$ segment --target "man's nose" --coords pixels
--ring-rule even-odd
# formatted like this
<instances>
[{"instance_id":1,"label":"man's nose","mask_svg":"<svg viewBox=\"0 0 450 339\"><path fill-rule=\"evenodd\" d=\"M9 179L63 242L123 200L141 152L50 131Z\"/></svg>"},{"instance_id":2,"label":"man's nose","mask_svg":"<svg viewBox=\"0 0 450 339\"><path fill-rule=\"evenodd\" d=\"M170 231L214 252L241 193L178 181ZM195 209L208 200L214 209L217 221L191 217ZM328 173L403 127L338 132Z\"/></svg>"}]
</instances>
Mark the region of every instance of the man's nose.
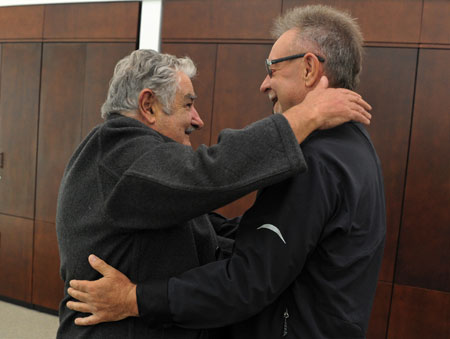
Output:
<instances>
[{"instance_id":1,"label":"man's nose","mask_svg":"<svg viewBox=\"0 0 450 339\"><path fill-rule=\"evenodd\" d=\"M191 122L192 126L193 126L197 129L201 129L204 125L204 123L200 117L200 116L194 106L193 109L193 110Z\"/></svg>"},{"instance_id":2,"label":"man's nose","mask_svg":"<svg viewBox=\"0 0 450 339\"><path fill-rule=\"evenodd\" d=\"M266 76L262 83L260 87L260 92L263 93L264 93L270 89L270 79L269 75L266 75Z\"/></svg>"}]
</instances>

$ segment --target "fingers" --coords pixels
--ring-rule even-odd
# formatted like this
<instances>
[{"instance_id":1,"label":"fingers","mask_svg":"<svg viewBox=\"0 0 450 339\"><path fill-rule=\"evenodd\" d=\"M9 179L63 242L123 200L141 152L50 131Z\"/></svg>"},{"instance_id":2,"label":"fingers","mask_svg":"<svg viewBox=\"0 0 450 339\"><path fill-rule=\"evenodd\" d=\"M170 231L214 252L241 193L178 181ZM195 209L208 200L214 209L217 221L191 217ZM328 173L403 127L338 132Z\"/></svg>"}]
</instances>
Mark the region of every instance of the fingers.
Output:
<instances>
[{"instance_id":1,"label":"fingers","mask_svg":"<svg viewBox=\"0 0 450 339\"><path fill-rule=\"evenodd\" d=\"M107 266L109 266L104 261L93 254L90 254L88 258L89 263L93 269L100 273L104 276L107 271L108 271Z\"/></svg>"},{"instance_id":2,"label":"fingers","mask_svg":"<svg viewBox=\"0 0 450 339\"><path fill-rule=\"evenodd\" d=\"M328 78L326 76L322 76L319 82L319 87L324 89L328 88Z\"/></svg>"},{"instance_id":3,"label":"fingers","mask_svg":"<svg viewBox=\"0 0 450 339\"><path fill-rule=\"evenodd\" d=\"M371 114L367 112L367 111L357 104L354 104L351 109L351 120L356 121L362 123L366 125L370 125L371 118Z\"/></svg>"},{"instance_id":4,"label":"fingers","mask_svg":"<svg viewBox=\"0 0 450 339\"><path fill-rule=\"evenodd\" d=\"M357 121L367 125L369 125L371 120L372 116L368 111L372 110L371 105L364 100L358 93L345 89L340 89L341 92L346 95L347 99L351 104L352 116L351 120Z\"/></svg>"},{"instance_id":5,"label":"fingers","mask_svg":"<svg viewBox=\"0 0 450 339\"><path fill-rule=\"evenodd\" d=\"M95 325L101 322L102 322L100 318L99 317L95 315L91 315L91 316L80 318L76 318L75 321L74 321L76 325L82 326Z\"/></svg>"},{"instance_id":6,"label":"fingers","mask_svg":"<svg viewBox=\"0 0 450 339\"><path fill-rule=\"evenodd\" d=\"M91 281L83 280L70 280L70 282L69 283L72 288L81 292L89 293L89 288L91 287L92 283Z\"/></svg>"},{"instance_id":7,"label":"fingers","mask_svg":"<svg viewBox=\"0 0 450 339\"><path fill-rule=\"evenodd\" d=\"M351 96L350 100L356 103L361 106L361 107L367 111L372 110L372 109L371 105L364 100L361 95L357 93L350 90L344 89L340 89L341 91L342 92L350 96Z\"/></svg>"},{"instance_id":8,"label":"fingers","mask_svg":"<svg viewBox=\"0 0 450 339\"><path fill-rule=\"evenodd\" d=\"M83 326L94 325L103 322L107 321L106 319L102 320L97 314L95 314L96 310L91 306L88 304L83 302L69 301L66 304L67 308L68 308L75 311L83 313L91 313L91 315L86 317L82 317L76 318L74 322L76 325Z\"/></svg>"},{"instance_id":9,"label":"fingers","mask_svg":"<svg viewBox=\"0 0 450 339\"><path fill-rule=\"evenodd\" d=\"M89 296L89 294L70 287L69 287L67 291L69 295L78 300L84 302L88 302Z\"/></svg>"},{"instance_id":10,"label":"fingers","mask_svg":"<svg viewBox=\"0 0 450 339\"><path fill-rule=\"evenodd\" d=\"M372 108L366 101L361 98L363 97L359 97L357 101L355 102L367 111L371 110Z\"/></svg>"},{"instance_id":11,"label":"fingers","mask_svg":"<svg viewBox=\"0 0 450 339\"><path fill-rule=\"evenodd\" d=\"M91 267L104 276L106 276L110 274L112 274L116 271L113 267L109 265L104 261L93 254L90 254L88 258L89 264L90 262Z\"/></svg>"},{"instance_id":12,"label":"fingers","mask_svg":"<svg viewBox=\"0 0 450 339\"><path fill-rule=\"evenodd\" d=\"M352 119L354 121L356 121L362 123L366 125L370 125L370 119L368 119L364 116L358 113L355 113Z\"/></svg>"},{"instance_id":13,"label":"fingers","mask_svg":"<svg viewBox=\"0 0 450 339\"><path fill-rule=\"evenodd\" d=\"M83 302L68 301L66 304L67 308L68 308L72 310L84 313L93 313L93 310L90 305Z\"/></svg>"},{"instance_id":14,"label":"fingers","mask_svg":"<svg viewBox=\"0 0 450 339\"><path fill-rule=\"evenodd\" d=\"M361 109L361 112L365 119L367 119L369 122L369 124L372 118L372 115L370 113L363 109L362 111Z\"/></svg>"}]
</instances>

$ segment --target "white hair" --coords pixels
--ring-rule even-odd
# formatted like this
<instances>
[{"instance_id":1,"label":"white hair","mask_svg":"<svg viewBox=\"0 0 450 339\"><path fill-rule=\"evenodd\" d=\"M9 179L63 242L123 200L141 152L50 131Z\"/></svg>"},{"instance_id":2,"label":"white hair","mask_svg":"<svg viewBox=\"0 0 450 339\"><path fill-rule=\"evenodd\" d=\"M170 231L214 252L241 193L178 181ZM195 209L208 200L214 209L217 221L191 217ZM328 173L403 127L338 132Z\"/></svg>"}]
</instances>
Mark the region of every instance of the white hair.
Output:
<instances>
[{"instance_id":1,"label":"white hair","mask_svg":"<svg viewBox=\"0 0 450 339\"><path fill-rule=\"evenodd\" d=\"M120 60L115 67L113 76L110 82L107 98L101 109L101 114L104 119L112 113L126 111L136 111L138 108L138 98L139 94L143 89L148 88L152 90L162 105L163 110L167 114L171 113L170 109L178 86L178 81L177 72L181 71L187 75L191 79L196 75L197 71L196 67L189 57L179 58L172 55L159 53L153 50L137 50Z\"/></svg>"}]
</instances>

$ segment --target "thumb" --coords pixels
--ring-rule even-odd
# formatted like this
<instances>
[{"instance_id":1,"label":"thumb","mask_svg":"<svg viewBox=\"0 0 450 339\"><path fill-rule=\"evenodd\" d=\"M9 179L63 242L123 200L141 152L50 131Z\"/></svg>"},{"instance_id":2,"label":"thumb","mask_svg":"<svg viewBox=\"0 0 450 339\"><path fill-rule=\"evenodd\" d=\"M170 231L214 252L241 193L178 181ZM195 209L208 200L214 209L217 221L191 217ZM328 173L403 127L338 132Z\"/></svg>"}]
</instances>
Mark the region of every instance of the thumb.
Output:
<instances>
[{"instance_id":1,"label":"thumb","mask_svg":"<svg viewBox=\"0 0 450 339\"><path fill-rule=\"evenodd\" d=\"M104 261L93 254L90 254L88 258L89 264L90 262L91 267L104 276L108 275L113 269L113 267L109 265Z\"/></svg>"},{"instance_id":2,"label":"thumb","mask_svg":"<svg viewBox=\"0 0 450 339\"><path fill-rule=\"evenodd\" d=\"M319 83L318 87L321 88L325 89L328 88L329 82L328 83L328 78L326 76L322 76L319 82Z\"/></svg>"}]
</instances>

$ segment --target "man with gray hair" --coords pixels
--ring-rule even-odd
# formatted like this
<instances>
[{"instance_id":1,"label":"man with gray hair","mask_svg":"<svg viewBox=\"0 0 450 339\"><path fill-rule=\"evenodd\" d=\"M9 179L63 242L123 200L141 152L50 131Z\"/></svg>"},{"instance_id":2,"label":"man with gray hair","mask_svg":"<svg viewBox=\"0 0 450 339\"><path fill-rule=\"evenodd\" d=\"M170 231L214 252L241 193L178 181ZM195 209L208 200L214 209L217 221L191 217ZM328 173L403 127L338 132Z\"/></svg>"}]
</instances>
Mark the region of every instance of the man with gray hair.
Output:
<instances>
[{"instance_id":1,"label":"man with gray hair","mask_svg":"<svg viewBox=\"0 0 450 339\"><path fill-rule=\"evenodd\" d=\"M197 70L189 58L178 58L148 50L138 50L121 60L116 66L102 114L106 121L92 130L71 157L64 174L59 191L56 224L61 263L61 274L65 284L65 295L60 306L60 325L57 338L197 338L207 335L205 331L184 329L177 327L152 329L143 318L128 318L91 327L76 326L74 320L81 315L65 306L71 298L67 292L70 279L97 279L100 275L90 267L86 259L90 253L95 252L129 277L138 287L120 290L121 297L133 295L145 301L148 291L154 291L152 279L165 280L172 276L216 260L220 254L220 224L213 225L206 213L234 200L253 190L278 182L307 168L298 144L317 127L327 127L353 119L368 122L368 106L356 93L320 87L301 105L296 106L287 112L260 121L242 130L227 130L221 133L219 143L209 148L203 145L195 151L190 147L190 133L204 125L194 105L195 93L191 80ZM138 312L135 304L128 312Z\"/></svg>"},{"instance_id":2,"label":"man with gray hair","mask_svg":"<svg viewBox=\"0 0 450 339\"><path fill-rule=\"evenodd\" d=\"M93 315L78 320L79 325L88 325L127 316L139 316L150 324L176 325L187 328L211 328L234 324L222 330L223 338L255 338L259 339L288 338L365 338L382 258L385 238L385 201L380 163L368 134L360 124L351 122L326 131L315 131L301 145L309 170L261 190L253 207L244 214L237 231L234 252L231 258L199 267L164 281L154 281L144 298L134 296L118 297L117 291L134 285L125 277L102 260L91 261L91 265L105 277L94 282L72 281L69 293L81 302L70 302L70 307L84 310ZM276 41L266 62L268 74L261 85L261 92L266 93L274 104L274 111L284 114L297 105L308 100L308 96L321 86L322 75L327 75L331 86L353 89L357 85L362 59L362 37L356 22L347 14L326 6L308 6L293 9L278 19L275 25ZM126 313L136 302L139 306L139 313Z\"/></svg>"}]
</instances>

